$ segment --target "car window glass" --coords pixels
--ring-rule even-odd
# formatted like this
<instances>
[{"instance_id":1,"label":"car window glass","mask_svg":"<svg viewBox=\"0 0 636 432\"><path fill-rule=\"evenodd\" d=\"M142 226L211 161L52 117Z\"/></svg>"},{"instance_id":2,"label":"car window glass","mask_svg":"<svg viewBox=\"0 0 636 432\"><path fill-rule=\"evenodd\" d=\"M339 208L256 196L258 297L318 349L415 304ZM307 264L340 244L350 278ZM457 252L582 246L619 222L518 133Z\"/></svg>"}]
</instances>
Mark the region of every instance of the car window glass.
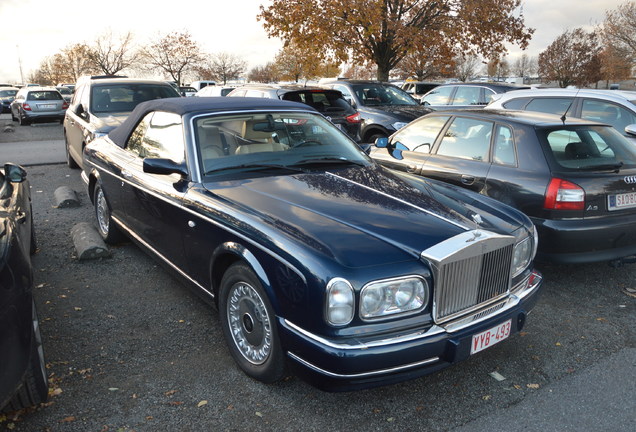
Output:
<instances>
[{"instance_id":1,"label":"car window glass","mask_svg":"<svg viewBox=\"0 0 636 432\"><path fill-rule=\"evenodd\" d=\"M180 115L158 111L151 118L145 133L141 141L141 147L139 156L143 157L160 158L164 158L179 162L183 161L185 156L185 147L183 133L183 129Z\"/></svg>"},{"instance_id":2,"label":"car window glass","mask_svg":"<svg viewBox=\"0 0 636 432\"><path fill-rule=\"evenodd\" d=\"M545 131L545 134L549 149L555 161L563 168L576 169L592 169L596 167L610 167L615 164L621 163L626 167L636 165L636 149L628 142L613 127L593 126L584 127L576 127L562 128Z\"/></svg>"},{"instance_id":3,"label":"car window glass","mask_svg":"<svg viewBox=\"0 0 636 432\"><path fill-rule=\"evenodd\" d=\"M422 118L416 121L407 128L405 128L396 133L392 139L393 144L399 142L406 146L411 151L423 153L430 153L437 136L448 120L449 116L431 116Z\"/></svg>"},{"instance_id":4,"label":"car window glass","mask_svg":"<svg viewBox=\"0 0 636 432\"><path fill-rule=\"evenodd\" d=\"M135 83L129 84L122 83L120 84L93 86L91 90L91 112L96 113L130 112L140 103L146 101L156 99L172 97L180 97L179 93L169 85L147 84L139 84Z\"/></svg>"},{"instance_id":5,"label":"car window glass","mask_svg":"<svg viewBox=\"0 0 636 432\"><path fill-rule=\"evenodd\" d=\"M502 104L504 108L513 110L517 110L522 109L525 105L530 99L531 98L516 98L508 101Z\"/></svg>"},{"instance_id":6,"label":"car window glass","mask_svg":"<svg viewBox=\"0 0 636 432\"><path fill-rule=\"evenodd\" d=\"M507 165L516 165L516 160L513 136L512 130L506 126L498 125L495 137L493 152L493 162L498 164Z\"/></svg>"},{"instance_id":7,"label":"car window glass","mask_svg":"<svg viewBox=\"0 0 636 432\"><path fill-rule=\"evenodd\" d=\"M484 88L484 93L483 97L484 99L480 101L482 104L486 104L490 103L493 99L494 95L497 94L494 90L488 88Z\"/></svg>"},{"instance_id":8,"label":"car window glass","mask_svg":"<svg viewBox=\"0 0 636 432\"><path fill-rule=\"evenodd\" d=\"M609 124L616 128L619 132L624 133L625 127L636 122L636 118L633 113L618 105L604 101L589 99L584 99L582 105L581 118L588 120L598 121Z\"/></svg>"},{"instance_id":9,"label":"car window glass","mask_svg":"<svg viewBox=\"0 0 636 432\"><path fill-rule=\"evenodd\" d=\"M133 131L126 144L126 150L135 155L143 157L142 141L151 118L154 115L151 113L144 117L144 118L137 126Z\"/></svg>"},{"instance_id":10,"label":"car window glass","mask_svg":"<svg viewBox=\"0 0 636 432\"><path fill-rule=\"evenodd\" d=\"M422 98L422 103L433 105L447 105L451 94L455 87L456 86L442 86L434 89Z\"/></svg>"},{"instance_id":11,"label":"car window glass","mask_svg":"<svg viewBox=\"0 0 636 432\"><path fill-rule=\"evenodd\" d=\"M476 105L480 104L480 97L481 87L463 86L458 86L454 97L451 105Z\"/></svg>"},{"instance_id":12,"label":"car window glass","mask_svg":"<svg viewBox=\"0 0 636 432\"><path fill-rule=\"evenodd\" d=\"M525 110L554 114L562 115L568 111L572 102L572 98L535 98L526 106Z\"/></svg>"},{"instance_id":13,"label":"car window glass","mask_svg":"<svg viewBox=\"0 0 636 432\"><path fill-rule=\"evenodd\" d=\"M58 91L32 91L28 93L27 100L34 101L55 100L59 100L63 99L61 95Z\"/></svg>"},{"instance_id":14,"label":"car window glass","mask_svg":"<svg viewBox=\"0 0 636 432\"><path fill-rule=\"evenodd\" d=\"M443 137L437 152L438 155L448 156L479 161L486 161L488 156L493 125L491 122L475 119L458 117L455 118Z\"/></svg>"},{"instance_id":15,"label":"car window glass","mask_svg":"<svg viewBox=\"0 0 636 432\"><path fill-rule=\"evenodd\" d=\"M403 90L395 86L378 83L366 83L364 84L356 84L352 86L358 98L362 104L371 106L376 105L417 105L418 103L407 93Z\"/></svg>"}]
</instances>

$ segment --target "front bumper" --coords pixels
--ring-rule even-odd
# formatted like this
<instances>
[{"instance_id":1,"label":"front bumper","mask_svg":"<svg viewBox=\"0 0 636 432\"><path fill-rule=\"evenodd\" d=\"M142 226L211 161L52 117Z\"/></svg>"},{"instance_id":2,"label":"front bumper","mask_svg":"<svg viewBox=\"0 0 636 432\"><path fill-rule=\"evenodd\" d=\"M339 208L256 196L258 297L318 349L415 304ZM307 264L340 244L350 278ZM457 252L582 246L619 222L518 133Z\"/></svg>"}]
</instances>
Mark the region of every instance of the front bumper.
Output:
<instances>
[{"instance_id":1,"label":"front bumper","mask_svg":"<svg viewBox=\"0 0 636 432\"><path fill-rule=\"evenodd\" d=\"M343 342L321 338L283 319L279 319L280 336L289 357L298 374L315 386L327 391L347 391L390 384L429 374L466 359L470 356L473 336L511 319L511 335L518 332L523 328L527 316L536 303L542 282L542 276L535 271L513 290L514 294L494 305L490 305L487 309L445 324L377 340Z\"/></svg>"}]
</instances>

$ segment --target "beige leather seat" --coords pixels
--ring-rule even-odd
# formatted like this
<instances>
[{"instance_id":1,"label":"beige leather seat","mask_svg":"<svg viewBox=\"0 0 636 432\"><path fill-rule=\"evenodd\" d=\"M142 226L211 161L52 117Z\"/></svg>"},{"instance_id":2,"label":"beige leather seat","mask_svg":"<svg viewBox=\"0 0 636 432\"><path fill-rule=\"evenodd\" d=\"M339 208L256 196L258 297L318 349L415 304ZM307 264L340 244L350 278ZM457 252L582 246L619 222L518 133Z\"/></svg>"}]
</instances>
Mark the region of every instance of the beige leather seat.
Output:
<instances>
[{"instance_id":1,"label":"beige leather seat","mask_svg":"<svg viewBox=\"0 0 636 432\"><path fill-rule=\"evenodd\" d=\"M261 131L254 130L254 124L259 122L252 120L248 120L243 124L242 136L244 139L252 142L247 144L239 145L236 150L236 154L244 154L261 152L284 151L287 147L274 139L275 133L271 132Z\"/></svg>"}]
</instances>

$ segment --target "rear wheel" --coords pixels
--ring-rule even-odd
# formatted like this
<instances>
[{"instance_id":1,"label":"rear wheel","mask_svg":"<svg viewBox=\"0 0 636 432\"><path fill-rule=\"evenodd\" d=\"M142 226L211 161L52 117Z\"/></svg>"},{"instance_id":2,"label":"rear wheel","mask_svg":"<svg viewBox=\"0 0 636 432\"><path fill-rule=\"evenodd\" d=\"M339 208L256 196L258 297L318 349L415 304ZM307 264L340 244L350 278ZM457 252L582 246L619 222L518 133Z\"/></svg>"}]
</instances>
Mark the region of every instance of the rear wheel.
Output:
<instances>
[{"instance_id":1,"label":"rear wheel","mask_svg":"<svg viewBox=\"0 0 636 432\"><path fill-rule=\"evenodd\" d=\"M229 267L222 279L219 296L219 309L222 330L232 356L244 373L253 378L266 383L270 383L280 380L284 374L285 365L283 352L279 338L273 309L258 279L252 270L245 264L240 262Z\"/></svg>"},{"instance_id":2,"label":"rear wheel","mask_svg":"<svg viewBox=\"0 0 636 432\"><path fill-rule=\"evenodd\" d=\"M29 121L19 113L18 114L18 122L20 126L24 126L29 125Z\"/></svg>"},{"instance_id":3,"label":"rear wheel","mask_svg":"<svg viewBox=\"0 0 636 432\"><path fill-rule=\"evenodd\" d=\"M39 322L34 301L32 307L32 332L31 353L28 367L24 378L19 388L11 400L2 408L2 412L9 412L22 409L39 404L46 401L48 396L48 379L46 373L42 339L39 326Z\"/></svg>"},{"instance_id":4,"label":"rear wheel","mask_svg":"<svg viewBox=\"0 0 636 432\"><path fill-rule=\"evenodd\" d=\"M113 222L111 215L111 211L102 188L98 182L94 191L94 205L97 222L97 227L100 234L106 243L113 244L119 243L124 240L124 236Z\"/></svg>"}]
</instances>

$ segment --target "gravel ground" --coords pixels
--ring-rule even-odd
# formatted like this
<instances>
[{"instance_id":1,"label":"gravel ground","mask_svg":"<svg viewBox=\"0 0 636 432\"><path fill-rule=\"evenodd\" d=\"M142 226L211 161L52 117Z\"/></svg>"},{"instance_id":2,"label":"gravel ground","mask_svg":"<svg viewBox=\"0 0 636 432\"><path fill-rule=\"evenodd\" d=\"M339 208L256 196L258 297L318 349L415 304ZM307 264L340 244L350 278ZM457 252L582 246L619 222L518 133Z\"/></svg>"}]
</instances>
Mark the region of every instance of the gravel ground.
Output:
<instances>
[{"instance_id":1,"label":"gravel ground","mask_svg":"<svg viewBox=\"0 0 636 432\"><path fill-rule=\"evenodd\" d=\"M626 347L635 347L636 300L623 289L636 286L636 265L613 270L605 264L565 267L539 266L545 277L544 292L523 333L441 373L397 385L352 393L325 393L292 376L275 385L263 385L248 378L236 368L222 339L217 312L172 278L146 254L130 243L111 249L112 258L78 262L69 232L76 222L94 221L93 211L78 172L62 165L28 167L39 247L34 259L37 300L51 384L51 397L46 405L0 418L0 430L27 431L79 431L356 430L372 431L397 430L449 431L484 416L495 415L567 377L594 366ZM55 209L52 192L64 184L77 192L81 202L80 208ZM507 379L499 382L489 374L496 371ZM532 419L520 419L519 430Z\"/></svg>"}]
</instances>

